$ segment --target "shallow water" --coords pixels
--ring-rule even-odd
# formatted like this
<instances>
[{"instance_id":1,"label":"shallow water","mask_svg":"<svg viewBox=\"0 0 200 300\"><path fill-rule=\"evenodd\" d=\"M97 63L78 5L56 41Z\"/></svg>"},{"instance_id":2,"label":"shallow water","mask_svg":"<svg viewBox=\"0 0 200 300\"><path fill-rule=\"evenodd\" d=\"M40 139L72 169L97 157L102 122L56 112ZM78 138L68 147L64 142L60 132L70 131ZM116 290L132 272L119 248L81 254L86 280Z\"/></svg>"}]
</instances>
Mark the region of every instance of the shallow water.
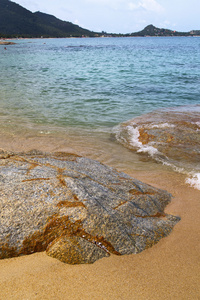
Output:
<instances>
[{"instance_id":1,"label":"shallow water","mask_svg":"<svg viewBox=\"0 0 200 300\"><path fill-rule=\"evenodd\" d=\"M187 106L186 111L194 105L200 104L200 38L176 38L132 38L78 39L50 39L16 40L16 45L7 46L7 51L0 45L0 114L1 138L0 147L12 150L24 150L35 148L51 151L61 150L75 152L96 159L125 171L164 168L170 169L170 165L164 166L155 162L150 155L130 151L117 142L114 135L115 127L123 122L161 108ZM185 171L185 159L179 161L179 170L183 167ZM152 117L156 117L153 112Z\"/></svg>"},{"instance_id":2,"label":"shallow water","mask_svg":"<svg viewBox=\"0 0 200 300\"><path fill-rule=\"evenodd\" d=\"M154 110L161 107L170 107L180 105L189 105L199 103L200 88L199 83L200 75L200 39L195 38L99 38L97 39L58 39L18 40L16 45L7 46L7 51L1 46L0 63L1 67L0 80L0 110L3 116L18 118L27 122L41 124L50 124L55 126L92 127L111 127L134 117Z\"/></svg>"}]
</instances>

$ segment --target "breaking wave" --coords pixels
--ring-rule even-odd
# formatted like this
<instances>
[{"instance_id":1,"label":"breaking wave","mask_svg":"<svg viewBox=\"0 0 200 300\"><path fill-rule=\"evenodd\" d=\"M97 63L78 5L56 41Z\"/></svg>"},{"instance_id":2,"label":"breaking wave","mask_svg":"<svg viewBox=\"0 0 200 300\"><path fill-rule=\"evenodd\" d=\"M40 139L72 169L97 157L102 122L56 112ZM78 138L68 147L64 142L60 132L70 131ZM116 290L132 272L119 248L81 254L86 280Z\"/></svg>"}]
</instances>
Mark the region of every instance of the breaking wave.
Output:
<instances>
[{"instance_id":1,"label":"breaking wave","mask_svg":"<svg viewBox=\"0 0 200 300\"><path fill-rule=\"evenodd\" d=\"M200 190L200 105L195 105L191 106L185 106L173 108L167 108L159 110L140 116L121 124L114 128L114 133L117 140L119 142L128 148L139 153L143 153L151 157L157 161L172 168L175 171L180 173L187 174L186 183L195 188Z\"/></svg>"}]
</instances>

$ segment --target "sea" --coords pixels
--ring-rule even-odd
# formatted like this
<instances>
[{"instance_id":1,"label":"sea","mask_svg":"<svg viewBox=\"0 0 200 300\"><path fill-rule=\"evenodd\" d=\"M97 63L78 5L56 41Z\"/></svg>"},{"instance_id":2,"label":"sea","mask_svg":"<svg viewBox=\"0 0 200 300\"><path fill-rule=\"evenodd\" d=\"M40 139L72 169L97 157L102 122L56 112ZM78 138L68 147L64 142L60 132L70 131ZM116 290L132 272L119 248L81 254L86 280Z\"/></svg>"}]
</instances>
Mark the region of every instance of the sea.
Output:
<instances>
[{"instance_id":1,"label":"sea","mask_svg":"<svg viewBox=\"0 0 200 300\"><path fill-rule=\"evenodd\" d=\"M44 148L44 142L52 151L65 150L72 151L98 160L123 171L136 170L152 170L156 168L165 169L185 175L185 184L200 190L200 37L123 37L119 38L80 38L46 39L13 39L14 45L0 45L0 119L1 135L19 141L23 149L23 143L28 143L33 148ZM0 140L0 149L4 147Z\"/></svg>"}]
</instances>

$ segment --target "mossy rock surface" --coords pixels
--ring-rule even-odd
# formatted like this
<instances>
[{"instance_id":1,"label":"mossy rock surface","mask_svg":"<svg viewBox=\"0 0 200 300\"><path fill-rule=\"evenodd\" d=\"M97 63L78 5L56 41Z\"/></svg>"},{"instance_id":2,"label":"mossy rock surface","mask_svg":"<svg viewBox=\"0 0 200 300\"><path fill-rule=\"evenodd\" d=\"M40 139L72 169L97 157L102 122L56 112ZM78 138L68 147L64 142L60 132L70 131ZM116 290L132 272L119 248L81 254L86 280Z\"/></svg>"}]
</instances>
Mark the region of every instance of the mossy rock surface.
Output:
<instances>
[{"instance_id":1,"label":"mossy rock surface","mask_svg":"<svg viewBox=\"0 0 200 300\"><path fill-rule=\"evenodd\" d=\"M168 235L180 218L163 213L166 205L171 201L171 195L167 192L153 187L143 183L127 175L93 160L67 153L45 153L34 151L27 153L10 153L1 151L0 157L0 258L8 258L46 250L47 254L64 262L72 264L83 263L92 263L99 259L112 253L118 255L138 253L158 242L161 238Z\"/></svg>"}]
</instances>

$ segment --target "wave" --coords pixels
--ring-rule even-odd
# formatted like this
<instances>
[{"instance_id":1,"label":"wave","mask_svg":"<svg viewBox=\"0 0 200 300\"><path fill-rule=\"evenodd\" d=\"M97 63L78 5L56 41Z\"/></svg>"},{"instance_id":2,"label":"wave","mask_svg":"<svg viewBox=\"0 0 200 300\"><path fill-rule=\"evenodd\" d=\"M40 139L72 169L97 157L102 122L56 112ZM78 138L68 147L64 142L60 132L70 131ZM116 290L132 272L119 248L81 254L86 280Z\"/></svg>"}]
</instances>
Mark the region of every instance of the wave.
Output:
<instances>
[{"instance_id":1,"label":"wave","mask_svg":"<svg viewBox=\"0 0 200 300\"><path fill-rule=\"evenodd\" d=\"M200 189L200 105L193 105L189 106L185 106L161 109L135 118L126 122L120 124L114 128L114 133L117 140L119 142L131 150L146 154L162 164L169 166L179 173L187 174L186 183L195 188Z\"/></svg>"}]
</instances>

